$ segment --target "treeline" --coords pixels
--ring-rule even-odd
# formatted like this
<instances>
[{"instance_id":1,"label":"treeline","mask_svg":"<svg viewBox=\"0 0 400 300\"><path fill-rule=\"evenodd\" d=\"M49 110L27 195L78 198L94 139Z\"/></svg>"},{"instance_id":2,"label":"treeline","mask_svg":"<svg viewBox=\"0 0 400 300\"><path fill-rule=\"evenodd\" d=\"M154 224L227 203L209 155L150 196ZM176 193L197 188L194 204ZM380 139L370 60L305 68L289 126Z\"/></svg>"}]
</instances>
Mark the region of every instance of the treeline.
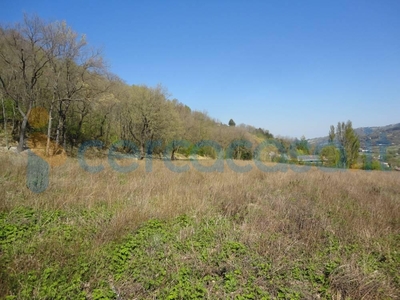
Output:
<instances>
[{"instance_id":1,"label":"treeline","mask_svg":"<svg viewBox=\"0 0 400 300\"><path fill-rule=\"evenodd\" d=\"M237 125L231 118L226 125L202 112L194 111L176 99L170 99L168 92L163 86L150 87L143 85L129 85L108 70L100 52L89 47L84 35L79 35L64 22L46 22L36 16L25 16L23 21L14 25L0 26L0 94L4 136L7 147L11 141L18 141L17 151L22 151L27 146L31 148L43 147L44 155L50 156L66 150L68 154L74 154L79 146L88 141L99 141L99 145L105 148L114 147L117 151L133 152L141 158L156 154L165 154L175 160L177 152L189 157L192 153L215 158L221 153L226 157L237 159L252 159L255 154L259 160L278 162L298 162L298 155L321 154L321 160L330 166L350 167L358 159L354 152L360 145L354 142L354 134L350 123L337 128L337 133L331 131L330 136L341 144L322 150L315 146L312 150L304 136L300 139L274 137L268 130L243 124Z\"/></svg>"},{"instance_id":2,"label":"treeline","mask_svg":"<svg viewBox=\"0 0 400 300\"><path fill-rule=\"evenodd\" d=\"M2 116L7 145L10 139L18 140L18 151L22 151L26 145L26 140L41 141L46 140L46 155L52 155L52 145L59 145L70 153L83 142L89 140L99 140L106 147L121 140L134 142L141 157L151 153L161 153L168 144L172 160L176 152L189 153L197 142L210 139L225 149L235 140L246 140L257 145L256 135L267 139L274 137L267 130L244 125L235 127L235 124L225 125L202 112L193 111L187 106L174 99L170 100L167 90L161 86L153 87L142 85L128 85L115 75L109 72L99 51L90 48L84 35L80 36L64 22L47 23L36 16L25 16L23 22L13 25L0 27L0 94L2 109ZM251 158L251 149L245 149L239 144L233 153L236 158ZM215 156L215 149L206 145L200 149L201 154ZM131 149L122 143L121 151ZM173 143L182 140L186 143Z\"/></svg>"}]
</instances>

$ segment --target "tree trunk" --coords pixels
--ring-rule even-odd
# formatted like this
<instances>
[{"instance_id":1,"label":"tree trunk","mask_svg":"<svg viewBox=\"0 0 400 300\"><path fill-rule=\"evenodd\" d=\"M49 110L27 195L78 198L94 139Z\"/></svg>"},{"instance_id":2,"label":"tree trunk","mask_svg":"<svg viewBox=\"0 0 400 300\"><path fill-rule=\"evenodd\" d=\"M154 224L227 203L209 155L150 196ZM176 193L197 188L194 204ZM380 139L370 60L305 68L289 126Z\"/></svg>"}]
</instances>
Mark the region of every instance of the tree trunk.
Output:
<instances>
[{"instance_id":1,"label":"tree trunk","mask_svg":"<svg viewBox=\"0 0 400 300\"><path fill-rule=\"evenodd\" d=\"M171 156L171 160L176 160L175 154L176 150L175 147L172 151Z\"/></svg>"},{"instance_id":2,"label":"tree trunk","mask_svg":"<svg viewBox=\"0 0 400 300\"><path fill-rule=\"evenodd\" d=\"M66 152L67 146L67 135L65 123L64 121L63 132L63 147L65 150Z\"/></svg>"},{"instance_id":3,"label":"tree trunk","mask_svg":"<svg viewBox=\"0 0 400 300\"><path fill-rule=\"evenodd\" d=\"M6 148L9 149L8 137L7 130L7 119L5 107L4 100L3 96L2 98L2 103L3 113L4 125L4 129L6 144Z\"/></svg>"},{"instance_id":4,"label":"tree trunk","mask_svg":"<svg viewBox=\"0 0 400 300\"><path fill-rule=\"evenodd\" d=\"M15 107L16 106L12 105L13 110L12 123L11 136L13 137L16 126L15 125L16 121L15 123L15 115L16 115L15 111Z\"/></svg>"},{"instance_id":5,"label":"tree trunk","mask_svg":"<svg viewBox=\"0 0 400 300\"><path fill-rule=\"evenodd\" d=\"M60 101L59 120L60 120L58 130L58 136L59 140L57 144L60 145L61 145L61 143L66 151L67 141L67 135L66 124L67 114L71 101L66 101L64 110L62 110L62 107L63 101ZM61 141L60 139L61 137Z\"/></svg>"},{"instance_id":6,"label":"tree trunk","mask_svg":"<svg viewBox=\"0 0 400 300\"><path fill-rule=\"evenodd\" d=\"M143 160L145 156L145 144L146 143L142 142L140 144L140 159Z\"/></svg>"},{"instance_id":7,"label":"tree trunk","mask_svg":"<svg viewBox=\"0 0 400 300\"><path fill-rule=\"evenodd\" d=\"M173 147L171 154L171 160L176 160L175 154L179 149L180 148L178 145L177 147Z\"/></svg>"},{"instance_id":8,"label":"tree trunk","mask_svg":"<svg viewBox=\"0 0 400 300\"><path fill-rule=\"evenodd\" d=\"M19 137L19 141L17 149L17 152L21 152L24 150L25 138L26 129L28 121L28 115L30 111L30 108L27 114L23 117L23 120L20 129Z\"/></svg>"},{"instance_id":9,"label":"tree trunk","mask_svg":"<svg viewBox=\"0 0 400 300\"><path fill-rule=\"evenodd\" d=\"M19 111L20 113L23 117L22 123L20 127L19 140L19 142L17 148L17 152L22 152L24 149L25 140L25 136L28 120L32 107L33 101L29 101L29 106L26 114L23 113L22 109L18 106Z\"/></svg>"},{"instance_id":10,"label":"tree trunk","mask_svg":"<svg viewBox=\"0 0 400 300\"><path fill-rule=\"evenodd\" d=\"M62 119L60 115L59 117L56 133L56 144L58 144L59 146L60 142L60 134L61 130L60 130L62 126Z\"/></svg>"},{"instance_id":11,"label":"tree trunk","mask_svg":"<svg viewBox=\"0 0 400 300\"><path fill-rule=\"evenodd\" d=\"M60 139L63 134L62 131L61 131L64 125L63 126L64 119L62 107L63 101L59 101L58 116L58 123L56 133L56 144L59 145L61 144Z\"/></svg>"},{"instance_id":12,"label":"tree trunk","mask_svg":"<svg viewBox=\"0 0 400 300\"><path fill-rule=\"evenodd\" d=\"M50 107L49 114L48 126L47 135L46 152L45 156L49 156L50 141L51 133L52 122L52 118L53 102L52 102Z\"/></svg>"}]
</instances>

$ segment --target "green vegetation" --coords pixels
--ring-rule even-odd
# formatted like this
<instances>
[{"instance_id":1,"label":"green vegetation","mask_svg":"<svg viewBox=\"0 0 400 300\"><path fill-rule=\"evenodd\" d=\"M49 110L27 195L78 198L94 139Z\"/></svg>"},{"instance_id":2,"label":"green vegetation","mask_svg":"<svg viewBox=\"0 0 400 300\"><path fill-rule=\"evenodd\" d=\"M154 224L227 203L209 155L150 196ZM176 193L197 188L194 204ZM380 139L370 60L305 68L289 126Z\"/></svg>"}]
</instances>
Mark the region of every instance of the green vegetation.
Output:
<instances>
[{"instance_id":1,"label":"green vegetation","mask_svg":"<svg viewBox=\"0 0 400 300\"><path fill-rule=\"evenodd\" d=\"M174 161L176 152L188 156L197 143L206 140L216 141L225 151L233 140L247 140L256 147L258 142L251 131L253 127L237 126L231 118L228 127L211 118L205 113L194 111L176 99L169 99L169 92L163 86L150 87L142 85L128 85L116 76L109 73L100 53L89 49L85 37L78 34L64 22L56 22L46 23L38 17L26 16L21 23L8 26L0 26L0 81L1 119L3 124L5 147L18 142L18 151L22 151L26 145L42 157L49 157L57 153L65 152L69 155L75 155L79 146L84 142L91 140L100 141L103 148L109 148L119 141L130 141L121 147L116 147L118 152L133 153L141 158L153 155L169 155ZM202 149L204 155L215 157L215 151L208 149ZM257 129L265 137L272 137L268 130ZM247 153L243 158L248 159ZM242 154L234 156L240 158Z\"/></svg>"},{"instance_id":2,"label":"green vegetation","mask_svg":"<svg viewBox=\"0 0 400 300\"><path fill-rule=\"evenodd\" d=\"M234 229L237 225L233 219L224 217L205 218L198 220L182 215L168 221L154 219L143 223L140 227L119 240L104 244L95 249L90 240L100 233L95 224L102 222L109 223L113 216L113 208L98 207L89 211L80 209L71 212L34 210L30 208L19 207L1 216L1 233L2 264L7 267L2 270L1 277L3 285L2 292L9 295L6 299L87 299L116 299L118 295L130 299L139 296L148 299L155 297L165 299L225 299L229 297L237 299L301 299L317 295L327 299L332 297L335 285L348 283L335 281L347 276L346 262L353 256L357 256L365 274L370 274L370 280L378 280L387 271L399 285L400 279L395 273L400 263L400 256L396 251L388 257L381 253L366 254L360 244L343 244L333 235L327 234L325 244L320 246L316 253L288 252L297 258L293 261L275 262L278 253L260 255L252 245L241 242L241 230ZM269 237L272 241L284 237L277 235ZM372 272L382 273L375 278ZM12 265L18 272L10 272ZM399 242L394 236L393 245ZM385 291L377 290L378 294ZM391 240L381 240L386 243Z\"/></svg>"},{"instance_id":3,"label":"green vegetation","mask_svg":"<svg viewBox=\"0 0 400 300\"><path fill-rule=\"evenodd\" d=\"M329 133L329 141L331 145L335 142L338 147L340 155L339 158L339 164L337 164L336 159L337 154L335 152L332 147L325 149L325 153L329 156L328 160L328 164L333 165L349 168L355 165L357 162L358 155L360 146L360 142L357 136L352 127L352 122L350 121L345 122L339 122L336 128L336 133L333 125L331 125Z\"/></svg>"},{"instance_id":4,"label":"green vegetation","mask_svg":"<svg viewBox=\"0 0 400 300\"><path fill-rule=\"evenodd\" d=\"M106 156L103 150L112 148L115 152L134 155L139 158L152 157L170 157L172 161L177 159L176 153L191 159L197 155L215 158L223 151L222 157L245 160L253 159L255 149L264 142L268 141L268 146L259 158L265 161L298 163L298 155L321 154L309 145L304 135L301 139L276 138L266 129L243 124L238 125L231 118L226 126L202 112L194 111L176 99L170 99L167 89L162 86L150 87L143 85L128 85L116 76L109 73L103 61L103 57L97 52L90 52L85 38L77 33L64 22L55 22L47 23L37 17L26 16L21 23L8 26L0 26L0 88L2 132L2 144L7 147L17 145L20 153L26 146L43 158L59 155L75 156L83 142L96 141L100 149L90 149ZM331 127L329 135L330 141L340 150L340 157L337 163L335 151L329 148L323 151L321 158L325 165L345 168L360 167L358 157L359 142L350 121ZM398 156L392 153L382 153L380 161L389 161L394 165L398 165ZM377 169L376 162L374 166L362 164L361 169ZM213 141L213 145L200 145L205 141ZM380 142L387 143L387 139L379 137Z\"/></svg>"},{"instance_id":5,"label":"green vegetation","mask_svg":"<svg viewBox=\"0 0 400 300\"><path fill-rule=\"evenodd\" d=\"M324 165L328 167L335 167L339 166L340 158L340 151L333 145L328 145L330 146L325 146L321 151L320 153L321 159L322 160L324 161Z\"/></svg>"},{"instance_id":6,"label":"green vegetation","mask_svg":"<svg viewBox=\"0 0 400 300\"><path fill-rule=\"evenodd\" d=\"M9 299L317 299L395 299L400 293L400 197L397 173L315 169L308 166L291 166L294 173L281 163L298 163L297 156L315 153L304 136L300 139L275 138L268 130L243 124L237 126L233 119L226 125L169 97L165 87L129 86L107 71L99 54L88 55L87 42L63 22L46 23L36 17L26 17L21 24L0 28L0 93L3 125L0 131L0 142L7 147L16 143L20 152L25 144L42 159L28 160L24 153L0 152L0 298ZM362 156L360 168L358 159L359 141L350 121L332 126L329 136L331 144L321 149L320 156L324 166L381 170L383 160L398 162L399 149L375 149L382 157ZM89 166L105 166L99 173L87 173L74 157L84 142L97 140L84 155ZM161 160L138 160L154 156L170 155L172 164L187 169L181 173L170 171ZM216 158L227 158L219 162L225 172L200 172L192 165L211 166ZM128 171L133 159L138 169L124 173L116 171L115 164ZM114 156L105 161L106 149L111 149ZM248 171L243 173L233 171L229 164ZM260 172L261 164L276 172ZM178 160L178 155L193 161ZM259 159L257 167L250 160ZM109 166L114 157L114 169Z\"/></svg>"},{"instance_id":7,"label":"green vegetation","mask_svg":"<svg viewBox=\"0 0 400 300\"><path fill-rule=\"evenodd\" d=\"M25 186L26 166L21 155L1 155L0 160L2 189L0 199L0 298L11 299L152 299L331 299L335 297L358 299L395 299L400 290L400 257L399 190L397 173L356 171L329 173L314 170L304 173L285 172L265 173L254 168L249 173L239 174L229 170L205 174L192 169L185 173L172 173L160 162L154 162L153 171L146 173L143 160L138 169L130 173L120 173L107 169L100 174L90 174L81 169L74 160L51 170L49 189L39 194L32 193ZM238 165L250 163L237 161Z\"/></svg>"},{"instance_id":8,"label":"green vegetation","mask_svg":"<svg viewBox=\"0 0 400 300\"><path fill-rule=\"evenodd\" d=\"M275 138L268 130L243 124L236 126L236 122L231 118L226 126L202 112L194 111L176 99L170 99L168 91L163 86L150 87L143 85L128 85L116 76L109 73L103 61L103 57L97 52L88 56L89 49L85 38L77 33L64 22L55 22L47 23L38 17L25 16L24 20L18 24L0 27L0 93L2 113L0 117L3 124L3 144L8 147L17 143L19 152L27 147L43 158L61 155L75 156L81 144L89 141L98 141L99 151L112 148L116 152L133 154L139 158L168 156L174 161L177 153L188 158L194 155L216 158L219 150L212 146L198 147L204 141L212 141L224 152L224 156L236 159L249 160L253 158L254 149L267 139L274 146L263 156L266 161L285 162L289 160L296 161L297 155L311 154L311 150L305 138L293 140L286 138Z\"/></svg>"}]
</instances>

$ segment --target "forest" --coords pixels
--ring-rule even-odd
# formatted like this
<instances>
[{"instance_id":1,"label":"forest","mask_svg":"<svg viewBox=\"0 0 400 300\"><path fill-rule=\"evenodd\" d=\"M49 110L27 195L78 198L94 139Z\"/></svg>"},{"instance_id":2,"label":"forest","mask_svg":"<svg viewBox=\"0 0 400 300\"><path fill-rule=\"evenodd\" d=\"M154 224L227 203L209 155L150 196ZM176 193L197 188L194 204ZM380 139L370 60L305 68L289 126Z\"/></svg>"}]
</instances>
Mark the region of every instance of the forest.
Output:
<instances>
[{"instance_id":1,"label":"forest","mask_svg":"<svg viewBox=\"0 0 400 300\"><path fill-rule=\"evenodd\" d=\"M245 160L255 159L268 162L289 163L301 163L301 156L313 154L319 156L319 164L329 167L356 168L371 169L372 159L364 156L359 159L360 142L352 127L351 121L339 122L336 128L332 125L329 134L329 142L321 145L310 145L304 135L301 139L275 136L266 129L244 124L237 125L232 118L225 123L208 115L206 111L196 111L174 98L162 84L152 87L141 84L129 85L116 75L111 73L101 52L89 45L85 35L79 35L64 21L46 22L37 16L25 15L21 23L0 27L0 89L2 129L6 148L16 143L18 153L28 148L44 158L59 154L76 156L81 145L93 141L98 154L110 149L140 158L167 158L175 161L178 156L183 159L202 157L214 159L218 157ZM374 169L381 169L381 164L376 160Z\"/></svg>"},{"instance_id":2,"label":"forest","mask_svg":"<svg viewBox=\"0 0 400 300\"><path fill-rule=\"evenodd\" d=\"M46 23L38 17L25 16L24 21L13 26L0 28L0 87L3 122L7 145L14 140L18 142L18 151L23 151L29 141L42 148L47 156L61 150L73 155L78 145L85 141L92 140L100 140L105 148L118 141L129 141L134 143L141 158L148 154L165 152L167 144L172 160L177 151L188 154L197 142L205 140L213 140L225 149L235 140L248 140L254 147L263 139L273 138L272 134L267 130L242 124L237 126L231 118L228 126L210 117L206 112L194 111L176 99L171 99L168 90L160 84L154 87L143 85L128 85L116 75L110 73L101 53L89 46L84 35L80 36L64 22ZM251 158L251 151L239 147L232 152L235 158ZM199 148L200 154L215 157L215 149ZM120 151L129 151L122 142ZM184 145L173 141L185 141Z\"/></svg>"}]
</instances>

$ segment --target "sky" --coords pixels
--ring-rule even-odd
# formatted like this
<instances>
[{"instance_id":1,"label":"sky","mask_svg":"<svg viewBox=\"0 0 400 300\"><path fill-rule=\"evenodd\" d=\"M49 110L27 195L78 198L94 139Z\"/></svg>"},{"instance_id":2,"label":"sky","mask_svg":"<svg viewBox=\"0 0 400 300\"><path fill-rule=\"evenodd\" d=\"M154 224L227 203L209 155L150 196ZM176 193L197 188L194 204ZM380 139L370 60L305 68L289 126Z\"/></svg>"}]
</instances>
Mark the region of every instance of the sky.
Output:
<instances>
[{"instance_id":1,"label":"sky","mask_svg":"<svg viewBox=\"0 0 400 300\"><path fill-rule=\"evenodd\" d=\"M85 34L90 45L101 50L111 72L117 75L128 84L163 85L173 98L226 124L232 118L237 125L242 123L267 129L276 136L313 138L328 135L330 125L351 119L354 128L400 123L400 0L337 0L333 1L315 0L305 1L290 0L207 0L133 1L71 0L67 1L27 0L1 1L0 21L3 25L22 21L24 13L37 15L48 22L65 20L78 34Z\"/></svg>"}]
</instances>

